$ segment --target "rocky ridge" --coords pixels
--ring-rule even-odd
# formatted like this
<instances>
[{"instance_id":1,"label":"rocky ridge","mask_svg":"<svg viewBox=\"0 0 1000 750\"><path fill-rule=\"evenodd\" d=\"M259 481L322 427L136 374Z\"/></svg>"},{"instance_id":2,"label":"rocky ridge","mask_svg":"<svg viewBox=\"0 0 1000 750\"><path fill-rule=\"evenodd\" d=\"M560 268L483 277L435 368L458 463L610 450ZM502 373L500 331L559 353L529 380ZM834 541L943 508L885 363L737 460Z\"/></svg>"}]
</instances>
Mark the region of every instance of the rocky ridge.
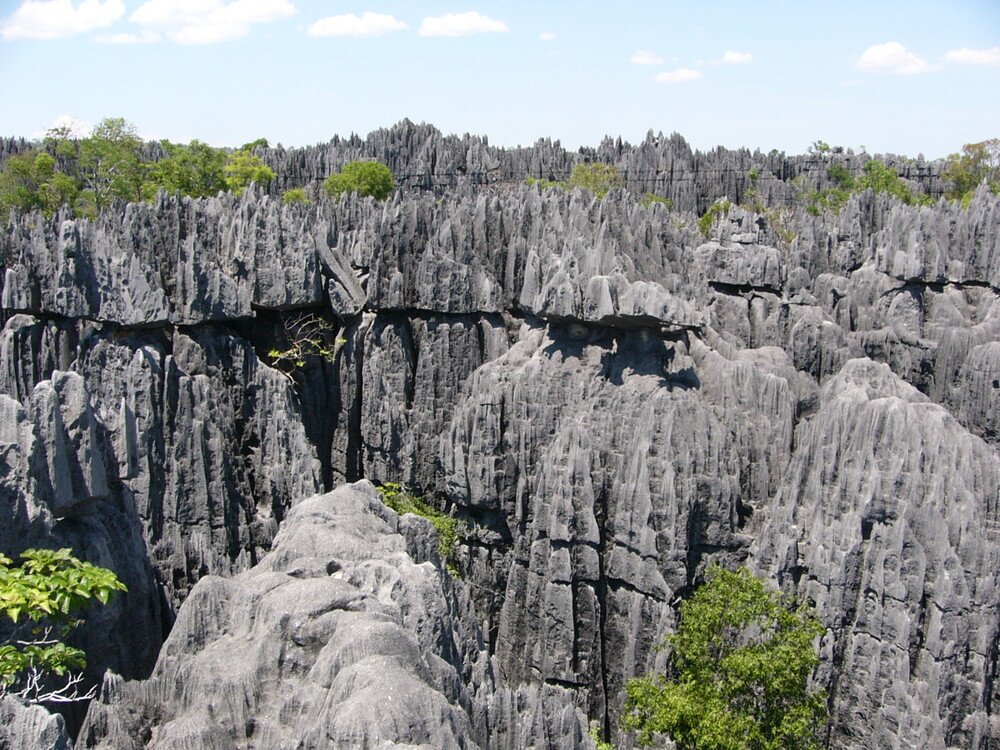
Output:
<instances>
[{"instance_id":1,"label":"rocky ridge","mask_svg":"<svg viewBox=\"0 0 1000 750\"><path fill-rule=\"evenodd\" d=\"M585 192L461 184L441 195L406 189L383 203L351 198L301 208L261 193L123 206L93 222L21 216L0 237L4 329L0 335L0 408L5 409L2 546L13 551L35 544L64 544L119 572L131 590L86 633L94 675L113 669L77 747L101 746L140 721L144 747L213 746L204 718L193 712L215 667L208 621L229 623L259 648L254 674L233 674L232 691L251 696L249 713L232 713L231 731L251 725L281 747L280 705L271 650L297 637L278 621L248 630L246 596L295 612L296 587L339 590L327 614L302 612L321 654L335 623L355 607L409 631L404 598L424 592L435 632L452 632L453 645L391 631L370 653L392 651L435 726L406 725L429 742L471 747L578 746L590 718L613 735L625 680L662 663L654 645L676 624L676 606L710 562L748 563L816 606L827 629L818 681L831 693L831 748L904 746L996 748L1000 470L997 427L1000 381L1000 201L983 188L969 206L909 207L870 193L854 196L839 215L734 209L703 238L692 216L617 191L598 201ZM461 517L471 529L458 557L463 580L453 581L406 529L361 485L333 500L304 499L359 479L409 483ZM289 343L291 321L303 314L329 321L337 353L287 374L267 354ZM294 574L296 555L399 578L400 588L382 592L369 573L357 573L349 590L325 573ZM358 713L312 712L317 732L340 732L341 722L374 737L366 700L358 698ZM395 142L399 129L386 138L395 160L418 159L417 128L410 151ZM365 555L343 552L344 536L366 539ZM342 697L366 690L362 668ZM193 687L188 695L170 693L179 674Z\"/></svg>"}]
</instances>

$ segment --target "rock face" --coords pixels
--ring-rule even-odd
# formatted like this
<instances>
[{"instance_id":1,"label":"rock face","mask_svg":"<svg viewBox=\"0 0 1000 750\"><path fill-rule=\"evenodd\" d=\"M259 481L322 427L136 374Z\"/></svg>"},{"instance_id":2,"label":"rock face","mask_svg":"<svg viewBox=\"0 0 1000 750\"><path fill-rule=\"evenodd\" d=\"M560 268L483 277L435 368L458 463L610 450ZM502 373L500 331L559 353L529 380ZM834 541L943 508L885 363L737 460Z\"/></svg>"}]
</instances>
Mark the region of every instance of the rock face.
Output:
<instances>
[{"instance_id":1,"label":"rock face","mask_svg":"<svg viewBox=\"0 0 1000 750\"><path fill-rule=\"evenodd\" d=\"M5 552L40 544L65 546L120 573L130 590L82 632L94 679L112 669L77 746L210 747L323 746L318 737L502 748L586 746L585 723L622 744L617 722L627 678L664 665L656 646L677 623L677 607L711 562L748 565L814 606L827 628L816 682L830 693L829 747L998 748L1000 617L1000 200L983 187L968 206L911 207L872 192L853 196L840 213L813 216L794 204L793 176L822 188L830 159L719 151L694 155L678 136L569 154L550 142L508 151L405 123L387 131L298 152L266 151L283 187L320 179L345 160L379 154L405 187L383 203L355 197L291 207L261 192L199 200L159 197L155 205L117 206L95 222L17 216L0 235L0 541ZM457 558L461 582L443 574L425 524L386 512L366 484L319 494L364 480L408 483L469 526ZM522 185L523 176L562 177L577 161L598 159L628 170L627 188L604 197ZM724 194L739 202L754 167L763 210L733 208L702 234L694 212ZM319 324L328 357L307 356L293 369L277 359L309 321ZM941 188L937 165L907 164L903 175L933 194ZM371 695L399 687L399 712L373 712ZM238 634L249 655L235 666L220 656ZM674 209L637 199L647 189L673 199ZM227 722L209 726L208 707Z\"/></svg>"},{"instance_id":2,"label":"rock face","mask_svg":"<svg viewBox=\"0 0 1000 750\"><path fill-rule=\"evenodd\" d=\"M468 595L444 572L431 523L414 515L401 518L382 504L374 487L366 481L302 501L289 514L269 554L251 570L231 578L205 577L195 586L183 607L149 680L128 683L113 675L106 678L100 699L92 704L78 742L84 747L124 750L134 748L319 748L394 747L425 748L530 747L539 739L547 746L570 748L581 745L587 727L583 715L567 716L555 737L550 725L541 739L517 731L522 721L508 727L510 697L498 691Z\"/></svg>"}]
</instances>

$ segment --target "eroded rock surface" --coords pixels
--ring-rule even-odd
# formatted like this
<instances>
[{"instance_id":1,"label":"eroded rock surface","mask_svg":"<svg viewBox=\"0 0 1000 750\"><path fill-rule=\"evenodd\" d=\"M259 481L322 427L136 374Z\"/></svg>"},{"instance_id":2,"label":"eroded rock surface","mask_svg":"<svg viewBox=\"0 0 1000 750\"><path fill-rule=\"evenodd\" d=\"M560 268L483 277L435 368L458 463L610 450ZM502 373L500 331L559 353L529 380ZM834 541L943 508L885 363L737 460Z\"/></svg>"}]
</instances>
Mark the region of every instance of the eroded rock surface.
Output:
<instances>
[{"instance_id":1,"label":"eroded rock surface","mask_svg":"<svg viewBox=\"0 0 1000 750\"><path fill-rule=\"evenodd\" d=\"M175 616L181 616L149 682L109 680L86 735L107 743L144 728L129 741L209 748L231 734L243 743L292 742L278 718L311 708L315 732L383 734L366 695L388 689L378 668L346 667L337 689L355 718L311 702L305 676L275 662L275 649L302 650L292 620L312 623L320 652L336 639L328 624L359 618L381 633L371 652L403 666L396 684L410 686L391 727L394 739L472 747L573 747L589 719L614 740L625 680L663 664L655 645L676 625L677 607L710 563L747 563L815 606L828 628L817 682L831 693L830 748L905 747L997 749L1000 352L1000 200L982 187L966 209L949 202L915 208L870 192L853 196L841 212L813 216L795 203L793 177L821 189L834 162L859 171L867 157L693 153L680 137L650 137L636 147L611 141L573 155L552 142L508 151L407 124L303 151L262 151L279 173L274 189L315 182L352 157L386 159L404 187L383 203L352 197L294 207L260 191L193 201L161 195L154 205L116 206L95 222L16 216L0 236L0 543L13 553L30 545L68 546L121 574L130 592L88 626L94 680L108 667L128 680L147 676ZM470 527L457 556L464 582L453 585L430 559L365 490L324 521L316 493L365 479L410 484ZM357 576L347 583L327 574L300 576L271 548L307 528L327 528L332 541L307 542ZM588 193L524 186L523 177L564 178L576 162L617 163L627 184L599 201ZM271 353L289 348L302 319L322 321L328 356L285 367ZM257 646L240 670L191 644L224 643L222 620ZM751 185L768 209L730 208L703 235L695 214L719 197L742 201ZM913 186L940 195L939 165L888 159ZM210 730L202 708L228 694L224 729ZM259 603L271 629L254 631L240 597ZM317 615L291 593L298 586L330 607ZM229 667L227 689L212 696L207 675ZM359 572L372 569L402 583L388 592ZM407 601L419 591L427 610L417 628ZM673 208L640 200L646 190L672 199ZM190 680L191 694L175 693L175 676ZM0 157L22 147L2 140Z\"/></svg>"}]
</instances>

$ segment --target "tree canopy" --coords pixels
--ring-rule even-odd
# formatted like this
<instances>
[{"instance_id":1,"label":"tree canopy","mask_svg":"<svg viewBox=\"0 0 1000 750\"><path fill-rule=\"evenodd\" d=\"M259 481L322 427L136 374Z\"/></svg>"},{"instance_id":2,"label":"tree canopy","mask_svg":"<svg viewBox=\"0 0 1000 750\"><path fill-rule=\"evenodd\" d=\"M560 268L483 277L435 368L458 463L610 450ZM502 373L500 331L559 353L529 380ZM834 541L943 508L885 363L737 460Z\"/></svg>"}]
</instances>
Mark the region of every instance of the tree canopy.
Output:
<instances>
[{"instance_id":1,"label":"tree canopy","mask_svg":"<svg viewBox=\"0 0 1000 750\"><path fill-rule=\"evenodd\" d=\"M628 682L623 728L635 731L639 745L650 746L657 734L669 735L679 750L813 750L821 747L818 735L825 719L825 693L809 689L809 677L819 662L814 642L825 630L805 607L791 608L780 594L769 590L744 567L732 572L714 566L706 573L706 582L680 607L680 625L665 641L670 650L668 674L634 678Z\"/></svg>"},{"instance_id":2,"label":"tree canopy","mask_svg":"<svg viewBox=\"0 0 1000 750\"><path fill-rule=\"evenodd\" d=\"M373 161L354 161L346 164L339 173L331 175L324 181L323 186L332 198L336 198L345 193L357 193L362 196L370 196L380 200L387 198L392 192L395 187L394 179L391 171L386 165Z\"/></svg>"}]
</instances>

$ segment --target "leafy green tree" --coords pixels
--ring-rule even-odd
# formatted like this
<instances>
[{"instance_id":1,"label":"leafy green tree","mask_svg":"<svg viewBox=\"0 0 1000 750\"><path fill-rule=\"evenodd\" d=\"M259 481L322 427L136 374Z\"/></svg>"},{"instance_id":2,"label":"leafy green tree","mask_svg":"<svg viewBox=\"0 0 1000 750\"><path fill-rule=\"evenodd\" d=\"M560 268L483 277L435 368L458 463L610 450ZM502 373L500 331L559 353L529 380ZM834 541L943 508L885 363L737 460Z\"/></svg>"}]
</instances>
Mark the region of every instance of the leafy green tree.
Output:
<instances>
[{"instance_id":1,"label":"leafy green tree","mask_svg":"<svg viewBox=\"0 0 1000 750\"><path fill-rule=\"evenodd\" d=\"M357 193L362 196L370 196L382 201L389 196L395 187L394 179L391 171L386 165L373 161L354 161L346 164L339 173L331 175L324 181L323 186L332 198L337 198L346 193Z\"/></svg>"},{"instance_id":2,"label":"leafy green tree","mask_svg":"<svg viewBox=\"0 0 1000 750\"><path fill-rule=\"evenodd\" d=\"M251 152L258 148L266 149L269 148L269 141L265 138L260 138L242 145L239 150L244 151L249 151Z\"/></svg>"},{"instance_id":3,"label":"leafy green tree","mask_svg":"<svg viewBox=\"0 0 1000 750\"><path fill-rule=\"evenodd\" d=\"M592 193L600 199L612 189L624 187L624 181L613 164L593 163L591 164L578 164L573 168L569 181L569 188L584 188Z\"/></svg>"},{"instance_id":4,"label":"leafy green tree","mask_svg":"<svg viewBox=\"0 0 1000 750\"><path fill-rule=\"evenodd\" d=\"M626 730L635 730L640 746L649 746L657 733L669 736L680 750L812 750L820 748L819 732L825 721L825 693L809 689L808 679L819 662L814 642L825 630L805 607L790 608L779 593L770 591L744 567L732 572L713 566L707 571L705 583L681 606L679 629L665 641L670 648L670 677L656 675L630 679L622 724Z\"/></svg>"},{"instance_id":5,"label":"leafy green tree","mask_svg":"<svg viewBox=\"0 0 1000 750\"><path fill-rule=\"evenodd\" d=\"M161 188L173 193L195 197L209 197L227 189L226 172L227 154L221 149L217 149L197 140L192 140L188 145L174 144L165 140L160 142L165 152L165 156L151 166L149 177L143 191L146 198L153 198Z\"/></svg>"},{"instance_id":6,"label":"leafy green tree","mask_svg":"<svg viewBox=\"0 0 1000 750\"><path fill-rule=\"evenodd\" d=\"M86 198L93 203L93 212L100 213L115 197L130 201L142 201L144 196L144 187L149 167L142 159L142 141L138 136L134 125L121 118L106 118L96 125L89 138L83 140L80 146L80 173L86 188Z\"/></svg>"},{"instance_id":7,"label":"leafy green tree","mask_svg":"<svg viewBox=\"0 0 1000 750\"><path fill-rule=\"evenodd\" d=\"M127 589L112 571L78 560L68 548L57 550L31 549L22 553L19 564L0 553L0 613L12 622L8 636L0 643L0 695L12 694L30 702L43 703L69 702L93 697L93 690L80 694L79 689L86 660L84 652L65 643L66 638L82 621L77 615L96 602L107 604L115 592Z\"/></svg>"},{"instance_id":8,"label":"leafy green tree","mask_svg":"<svg viewBox=\"0 0 1000 750\"><path fill-rule=\"evenodd\" d=\"M79 193L79 186L74 178L57 170L55 158L48 153L29 151L9 158L0 172L0 212L4 219L11 209L21 212L40 210L50 216L64 204L74 205Z\"/></svg>"},{"instance_id":9,"label":"leafy green tree","mask_svg":"<svg viewBox=\"0 0 1000 750\"><path fill-rule=\"evenodd\" d=\"M948 157L942 176L952 184L946 195L952 199L967 202L981 183L986 180L994 194L1000 194L1000 137L976 143L964 144L961 154L953 154Z\"/></svg>"},{"instance_id":10,"label":"leafy green tree","mask_svg":"<svg viewBox=\"0 0 1000 750\"><path fill-rule=\"evenodd\" d=\"M246 150L239 150L231 155L229 161L224 167L226 183L231 191L240 192L253 183L265 185L275 178L275 172L263 163L260 157Z\"/></svg>"}]
</instances>

